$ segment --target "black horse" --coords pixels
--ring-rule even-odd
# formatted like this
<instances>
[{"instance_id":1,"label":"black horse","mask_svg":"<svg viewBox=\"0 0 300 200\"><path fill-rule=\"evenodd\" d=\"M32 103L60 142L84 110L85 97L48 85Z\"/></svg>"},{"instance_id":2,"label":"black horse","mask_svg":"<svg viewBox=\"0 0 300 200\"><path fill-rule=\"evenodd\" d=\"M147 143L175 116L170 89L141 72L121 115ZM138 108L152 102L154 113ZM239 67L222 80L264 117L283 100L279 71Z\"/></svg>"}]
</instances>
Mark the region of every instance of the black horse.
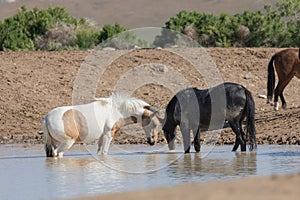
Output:
<instances>
[{"instance_id":1,"label":"black horse","mask_svg":"<svg viewBox=\"0 0 300 200\"><path fill-rule=\"evenodd\" d=\"M240 144L241 146L241 151L246 151L246 140L250 140L250 151L256 148L255 125L254 114L255 116L255 105L251 92L241 85L233 83L224 83L212 88L204 90L199 90L196 88L188 88L177 93L170 101L167 106L163 126L163 130L170 150L175 150L175 145L174 141L176 136L175 129L178 124L182 133L185 153L190 153L190 132L193 131L194 141L194 147L196 152L200 152L200 132L203 131L215 130L223 128L226 121L228 122L233 131L236 135L236 140L234 145L232 151L236 151ZM247 118L246 125L246 134L243 132L242 123L245 118Z\"/></svg>"}]
</instances>

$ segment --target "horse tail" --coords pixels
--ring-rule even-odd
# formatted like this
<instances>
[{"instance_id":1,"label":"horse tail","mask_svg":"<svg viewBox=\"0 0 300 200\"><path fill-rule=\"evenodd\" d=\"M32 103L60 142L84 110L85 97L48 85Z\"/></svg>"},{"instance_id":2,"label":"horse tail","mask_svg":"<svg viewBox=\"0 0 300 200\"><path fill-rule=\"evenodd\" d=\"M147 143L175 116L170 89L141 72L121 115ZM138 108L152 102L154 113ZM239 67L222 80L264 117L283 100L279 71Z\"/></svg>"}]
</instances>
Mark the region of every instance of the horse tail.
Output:
<instances>
[{"instance_id":1,"label":"horse tail","mask_svg":"<svg viewBox=\"0 0 300 200\"><path fill-rule=\"evenodd\" d=\"M268 67L268 74L267 87L267 91L268 103L270 103L273 97L274 90L275 84L275 80L274 65L273 65L275 57L276 57L276 53L275 56L274 54L269 62Z\"/></svg>"},{"instance_id":2,"label":"horse tail","mask_svg":"<svg viewBox=\"0 0 300 200\"><path fill-rule=\"evenodd\" d=\"M164 133L164 135L169 145L174 139L175 141L175 132L174 132L177 125L178 125L176 119L175 121L175 117L178 113L177 106L178 108L178 100L176 96L174 96L170 101L167 106L164 119L162 121L162 125L163 125L162 129ZM171 149L176 148L174 147L168 147Z\"/></svg>"},{"instance_id":3,"label":"horse tail","mask_svg":"<svg viewBox=\"0 0 300 200\"><path fill-rule=\"evenodd\" d=\"M299 47L298 54L298 58L300 61L300 49Z\"/></svg>"},{"instance_id":4,"label":"horse tail","mask_svg":"<svg viewBox=\"0 0 300 200\"><path fill-rule=\"evenodd\" d=\"M42 130L43 134L44 146L47 158L48 157L53 157L53 155L52 140L48 127L48 117L46 116L43 121L42 124Z\"/></svg>"},{"instance_id":5,"label":"horse tail","mask_svg":"<svg viewBox=\"0 0 300 200\"><path fill-rule=\"evenodd\" d=\"M257 148L256 141L255 131L256 133L255 126L255 104L254 100L250 91L245 88L246 102L246 106L245 104L247 116L246 127L246 138L250 138L250 151L251 151Z\"/></svg>"}]
</instances>

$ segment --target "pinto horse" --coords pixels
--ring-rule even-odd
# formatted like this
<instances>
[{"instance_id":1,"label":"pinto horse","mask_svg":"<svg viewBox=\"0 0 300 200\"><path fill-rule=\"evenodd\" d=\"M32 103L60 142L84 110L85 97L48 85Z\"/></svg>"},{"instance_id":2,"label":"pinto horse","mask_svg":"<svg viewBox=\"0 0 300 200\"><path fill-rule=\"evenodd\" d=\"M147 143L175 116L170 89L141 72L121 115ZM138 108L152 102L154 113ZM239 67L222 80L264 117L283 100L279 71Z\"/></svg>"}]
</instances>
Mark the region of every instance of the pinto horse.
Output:
<instances>
[{"instance_id":1,"label":"pinto horse","mask_svg":"<svg viewBox=\"0 0 300 200\"><path fill-rule=\"evenodd\" d=\"M117 131L123 126L134 123L141 122L146 134L148 143L153 146L154 142L154 133L149 132L154 130L154 128L147 127L151 121L151 116L153 116L155 112L149 104L139 99L119 94L114 94L110 97L106 98L97 98L94 102L86 104L73 106L65 106L56 108L50 111L45 117L42 123L42 130L46 154L47 157L62 157L64 152L70 148L76 142L91 142L98 139L98 154L107 154L111 141Z\"/></svg>"},{"instance_id":2,"label":"pinto horse","mask_svg":"<svg viewBox=\"0 0 300 200\"><path fill-rule=\"evenodd\" d=\"M267 103L273 104L272 100L273 96L273 92L274 94L274 108L275 110L279 110L278 96L279 97L280 97L282 103L282 107L286 109L287 105L284 96L283 97L283 92L285 88L295 75L298 78L300 78L300 59L299 61L300 54L300 50L296 49L285 49L273 55L269 62L268 66L267 95ZM274 93L275 81L274 64L278 77L279 80Z\"/></svg>"},{"instance_id":3,"label":"pinto horse","mask_svg":"<svg viewBox=\"0 0 300 200\"><path fill-rule=\"evenodd\" d=\"M170 150L175 150L175 138L176 134L175 129L178 124L182 133L185 153L190 153L190 132L193 131L194 141L194 147L196 152L200 152L200 132L203 131L222 129L226 120L236 135L236 140L232 151L236 151L240 144L241 146L241 151L246 151L246 140L250 139L250 151L256 148L255 125L254 119L255 111L255 104L252 95L246 88L241 85L233 83L224 83L209 89L201 90L194 88L188 88L177 93L170 101L167 106L162 128ZM243 132L242 123L245 118L247 118L246 125L246 134ZM220 102L220 98L224 98Z\"/></svg>"}]
</instances>

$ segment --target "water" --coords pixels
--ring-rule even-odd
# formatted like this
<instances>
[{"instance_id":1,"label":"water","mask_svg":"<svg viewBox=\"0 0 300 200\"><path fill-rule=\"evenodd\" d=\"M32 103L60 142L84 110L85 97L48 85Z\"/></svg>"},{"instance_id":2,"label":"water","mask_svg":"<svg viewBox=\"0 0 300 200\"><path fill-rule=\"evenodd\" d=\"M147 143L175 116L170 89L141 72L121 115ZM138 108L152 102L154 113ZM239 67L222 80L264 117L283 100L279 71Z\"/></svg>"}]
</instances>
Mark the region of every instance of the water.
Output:
<instances>
[{"instance_id":1,"label":"water","mask_svg":"<svg viewBox=\"0 0 300 200\"><path fill-rule=\"evenodd\" d=\"M96 146L90 146L86 149L84 146L76 145L72 147L70 151L66 152L65 157L61 159L49 158L45 157L42 145L1 145L0 150L0 199L19 199L24 196L27 199L46 199L76 197L150 188L162 186L170 186L190 182L204 182L230 179L251 176L257 176L300 173L300 146L286 146L268 145L258 146L258 151L254 153L231 152L231 146L202 147L201 153L182 154L180 149L175 152L168 152L166 146L155 146L151 147L144 145L112 145L108 156L95 156Z\"/></svg>"}]
</instances>

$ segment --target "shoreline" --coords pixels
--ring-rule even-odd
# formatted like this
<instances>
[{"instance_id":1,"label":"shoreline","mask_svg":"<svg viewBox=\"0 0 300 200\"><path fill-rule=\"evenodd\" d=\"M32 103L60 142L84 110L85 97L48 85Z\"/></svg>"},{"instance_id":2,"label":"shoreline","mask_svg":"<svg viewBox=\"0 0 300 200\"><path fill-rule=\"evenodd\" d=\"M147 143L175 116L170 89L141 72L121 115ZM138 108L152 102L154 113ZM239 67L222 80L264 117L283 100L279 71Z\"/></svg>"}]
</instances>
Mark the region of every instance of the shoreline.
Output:
<instances>
[{"instance_id":1,"label":"shoreline","mask_svg":"<svg viewBox=\"0 0 300 200\"><path fill-rule=\"evenodd\" d=\"M299 134L289 134L277 135L269 134L265 135L261 134L257 134L257 145L300 145ZM0 135L0 145L11 144L43 144L43 136L39 135L34 136L28 135L20 135L16 136L12 135L10 137L4 136L4 137ZM147 138L141 137L136 138L128 134L124 134L120 137L117 136L114 140L113 138L112 144L122 145L133 144L147 144L146 139ZM235 140L235 136L233 133L227 134L228 135L221 134L215 144L215 145L219 146L226 145L233 145ZM156 144L167 144L163 137L159 137L159 138ZM205 135L204 133L200 140L202 145L205 145L203 138ZM180 140L177 144L181 144Z\"/></svg>"},{"instance_id":2,"label":"shoreline","mask_svg":"<svg viewBox=\"0 0 300 200\"><path fill-rule=\"evenodd\" d=\"M124 192L111 194L99 195L86 197L74 198L75 199L95 200L94 199L111 200L128 199L135 200L168 199L182 199L189 200L203 198L207 200L224 199L230 199L234 200L245 199L250 199L263 200L268 199L279 200L284 199L295 200L299 199L300 192L298 188L300 184L300 172L295 174L291 174L257 177L248 177L224 181L203 183L190 183L169 187L162 187L144 190Z\"/></svg>"}]
</instances>

